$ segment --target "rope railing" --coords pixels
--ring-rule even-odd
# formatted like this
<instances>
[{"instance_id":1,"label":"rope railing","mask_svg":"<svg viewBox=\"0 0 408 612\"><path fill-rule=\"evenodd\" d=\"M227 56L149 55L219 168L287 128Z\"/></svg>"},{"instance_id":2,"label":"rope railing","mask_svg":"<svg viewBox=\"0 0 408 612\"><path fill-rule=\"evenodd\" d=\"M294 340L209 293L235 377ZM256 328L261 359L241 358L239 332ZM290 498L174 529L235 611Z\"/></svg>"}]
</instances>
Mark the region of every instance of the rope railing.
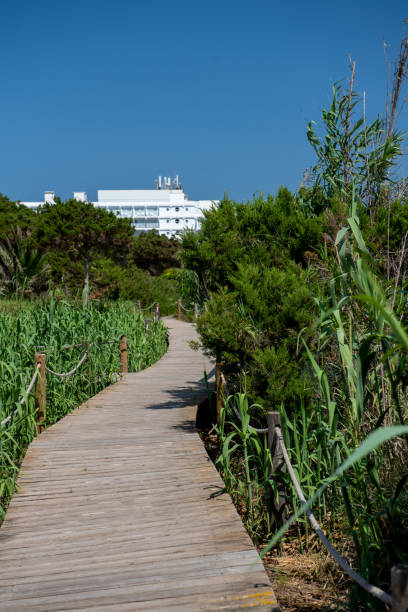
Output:
<instances>
[{"instance_id":1,"label":"rope railing","mask_svg":"<svg viewBox=\"0 0 408 612\"><path fill-rule=\"evenodd\" d=\"M65 350L70 349L83 347L83 343L76 343L78 344L74 344L68 345L70 344L63 345L61 346L61 350Z\"/></svg>"},{"instance_id":2,"label":"rope railing","mask_svg":"<svg viewBox=\"0 0 408 612\"><path fill-rule=\"evenodd\" d=\"M392 597L380 588L371 584L363 577L351 568L349 564L338 552L330 542L323 532L320 526L312 512L308 506L306 506L306 514L312 527L319 538L337 563L354 581L371 595L379 599L384 603L390 606L393 602ZM275 427L275 432L284 460L288 473L299 499L304 504L308 503L297 479L285 445L280 427Z\"/></svg>"},{"instance_id":3,"label":"rope railing","mask_svg":"<svg viewBox=\"0 0 408 612\"><path fill-rule=\"evenodd\" d=\"M316 519L310 508L306 505L305 511L310 524L321 541L338 565L362 588L370 594L389 606L393 606L393 597L380 588L371 584L362 576L351 567L349 563L345 560L328 539ZM272 461L279 455L279 448L288 473L294 488L299 499L302 504L308 504L303 491L298 481L287 451L280 426L264 428L256 428L249 425L250 429L258 433L268 433L268 446L272 452L272 447L274 447ZM222 364L218 363L216 372L218 377L217 388L217 404L221 395L222 388L222 395L227 398L228 405L238 419L242 424L241 416L234 403L232 397L229 392L228 386L222 368ZM275 442L272 441L275 436ZM275 413L267 413L272 415ZM268 424L270 420L268 417Z\"/></svg>"},{"instance_id":4,"label":"rope railing","mask_svg":"<svg viewBox=\"0 0 408 612\"><path fill-rule=\"evenodd\" d=\"M105 341L95 341L87 344L88 347L106 345L110 344L114 344L118 342L118 340L107 340ZM84 342L73 344L65 344L55 350L64 350L84 347ZM45 352L49 350L46 345L36 345L35 348L39 350L45 351Z\"/></svg>"},{"instance_id":5,"label":"rope railing","mask_svg":"<svg viewBox=\"0 0 408 612\"><path fill-rule=\"evenodd\" d=\"M181 307L186 313L193 312L194 309L192 308L188 308L184 307L182 303L181 302Z\"/></svg>"},{"instance_id":6,"label":"rope railing","mask_svg":"<svg viewBox=\"0 0 408 612\"><path fill-rule=\"evenodd\" d=\"M63 378L67 377L75 373L88 357L88 351L85 351L82 357L77 365L71 370L65 373L59 373L52 370L45 365L45 368L47 372L53 375L58 377Z\"/></svg>"},{"instance_id":7,"label":"rope railing","mask_svg":"<svg viewBox=\"0 0 408 612\"><path fill-rule=\"evenodd\" d=\"M36 345L36 349L40 348L43 352L35 354L35 371L25 393L19 403L18 407L0 422L0 427L7 425L25 402L28 396L36 383L36 397L38 405L38 424L40 432L43 428L43 423L45 418L46 404L46 394L45 377L47 373L62 379L73 375L81 366L89 356L89 347L96 346L114 344L119 344L121 368L121 373L128 373L128 357L127 355L128 347L126 335L122 335L118 340L96 341L91 343L85 342L69 345L64 345L58 350L82 347L85 349L80 361L68 372L57 372L53 370L46 365L46 355L47 349L45 345Z\"/></svg>"},{"instance_id":8,"label":"rope railing","mask_svg":"<svg viewBox=\"0 0 408 612\"><path fill-rule=\"evenodd\" d=\"M177 303L177 319L181 321L182 309L186 314L193 313L193 321L196 323L200 313L200 308L198 303L194 303L193 308L187 308L182 304L182 300L183 299L179 298L176 303ZM206 312L207 308L206 304L205 302L203 306L201 309L201 313Z\"/></svg>"},{"instance_id":9,"label":"rope railing","mask_svg":"<svg viewBox=\"0 0 408 612\"><path fill-rule=\"evenodd\" d=\"M118 340L107 340L105 341L95 341L87 344L88 347L106 345L110 344L114 344L118 342ZM62 345L60 348L63 350L84 347L84 342L70 345Z\"/></svg>"},{"instance_id":10,"label":"rope railing","mask_svg":"<svg viewBox=\"0 0 408 612\"><path fill-rule=\"evenodd\" d=\"M2 427L8 423L11 419L11 418L17 414L19 409L25 402L28 396L31 392L39 374L40 364L38 364L35 370L31 380L22 398L18 403L18 407L4 419L1 421L0 426Z\"/></svg>"},{"instance_id":11,"label":"rope railing","mask_svg":"<svg viewBox=\"0 0 408 612\"><path fill-rule=\"evenodd\" d=\"M140 311L144 311L149 310L153 307L155 306L156 302L153 302L151 305L144 308L140 308Z\"/></svg>"}]
</instances>

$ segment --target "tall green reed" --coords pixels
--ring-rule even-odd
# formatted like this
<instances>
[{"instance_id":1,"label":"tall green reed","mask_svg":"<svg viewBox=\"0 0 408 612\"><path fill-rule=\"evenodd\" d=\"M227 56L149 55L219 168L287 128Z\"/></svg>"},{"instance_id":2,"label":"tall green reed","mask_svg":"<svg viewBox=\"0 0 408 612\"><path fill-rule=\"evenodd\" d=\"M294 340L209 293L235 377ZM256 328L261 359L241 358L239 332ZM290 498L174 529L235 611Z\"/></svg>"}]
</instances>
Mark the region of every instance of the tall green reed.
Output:
<instances>
[{"instance_id":1,"label":"tall green reed","mask_svg":"<svg viewBox=\"0 0 408 612\"><path fill-rule=\"evenodd\" d=\"M408 337L402 322L405 312L395 313L390 300L390 291L364 241L358 221L356 201L353 197L348 225L338 232L334 245L334 254L326 258L327 267L333 271L326 300L315 298L319 314L317 347L306 347L312 368L317 380L317 393L313 408L305 411L301 406L297 413L288 415L282 410L285 441L303 487L310 498L343 465L368 436L384 425L390 426L405 425L407 418L406 399ZM351 537L354 544L354 562L365 577L374 584L388 587L390 566L394 563L407 560L408 530L407 493L408 467L406 457L407 437L401 434L393 442L373 447L367 455L349 466L330 487L321 491L316 511L325 524L338 532L342 527L345 544ZM350 609L381 609L381 604L356 587L351 594ZM293 497L292 505L295 510L298 505Z\"/></svg>"},{"instance_id":2,"label":"tall green reed","mask_svg":"<svg viewBox=\"0 0 408 612\"><path fill-rule=\"evenodd\" d=\"M238 393L234 396L226 398L221 410L220 425L214 427L220 439L220 454L215 462L223 478L226 488L239 508L247 528L254 541L262 540L267 535L271 533L271 520L270 503L272 495L277 495L277 489L275 480L271 478L271 460L266 435L259 436L250 424L251 412L257 405L249 406L247 396L243 393ZM239 420L230 406L230 401L234 402L239 415Z\"/></svg>"}]
</instances>

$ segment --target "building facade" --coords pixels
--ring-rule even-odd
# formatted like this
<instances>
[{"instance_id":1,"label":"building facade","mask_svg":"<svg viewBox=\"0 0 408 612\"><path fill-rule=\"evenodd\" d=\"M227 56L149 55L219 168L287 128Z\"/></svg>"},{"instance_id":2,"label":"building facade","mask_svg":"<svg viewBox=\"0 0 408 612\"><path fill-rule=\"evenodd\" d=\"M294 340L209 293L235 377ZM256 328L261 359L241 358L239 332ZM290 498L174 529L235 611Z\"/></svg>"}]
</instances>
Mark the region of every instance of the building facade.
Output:
<instances>
[{"instance_id":1,"label":"building facade","mask_svg":"<svg viewBox=\"0 0 408 612\"><path fill-rule=\"evenodd\" d=\"M178 175L173 180L169 177L159 177L156 183L156 189L148 190L98 190L98 200L91 203L96 207L102 207L120 217L125 218L131 218L136 234L154 229L161 234L169 237L179 235L182 230L189 229L196 231L200 228L200 221L203 215L203 211L208 210L214 205L218 204L218 201L204 200L193 201L188 199L179 182ZM51 191L44 191L44 202L21 202L31 208L37 208L46 202L50 203L54 202L55 193ZM87 192L73 192L74 199L87 202Z\"/></svg>"}]
</instances>

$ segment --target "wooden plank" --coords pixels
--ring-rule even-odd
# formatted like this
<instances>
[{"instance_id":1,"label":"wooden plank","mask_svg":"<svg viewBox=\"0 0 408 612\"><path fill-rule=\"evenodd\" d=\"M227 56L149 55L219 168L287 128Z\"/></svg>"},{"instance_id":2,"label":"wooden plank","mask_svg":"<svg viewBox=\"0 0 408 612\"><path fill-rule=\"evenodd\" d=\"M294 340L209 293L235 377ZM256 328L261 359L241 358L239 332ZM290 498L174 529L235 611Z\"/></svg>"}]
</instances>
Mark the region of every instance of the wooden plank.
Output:
<instances>
[{"instance_id":1,"label":"wooden plank","mask_svg":"<svg viewBox=\"0 0 408 612\"><path fill-rule=\"evenodd\" d=\"M238 608L239 599L244 597L244 603L243 607L248 608L249 596L253 598L267 595L272 599L272 591L265 582L260 585L255 580L255 574L241 574L228 576L220 575L211 578L207 576L181 580L138 584L136 579L132 585L103 588L95 588L92 584L86 589L76 593L65 592L49 595L45 592L38 593L33 597L25 597L23 592L19 598L4 599L4 610L30 610L30 612L51 612L62 609L80 610L87 606L104 605L134 602L144 602L146 609L150 609L150 602L167 597L177 599L181 597L200 595L204 605L210 599L212 594L221 594L230 598L236 598L236 607ZM197 609L207 610L206 606Z\"/></svg>"},{"instance_id":2,"label":"wooden plank","mask_svg":"<svg viewBox=\"0 0 408 612\"><path fill-rule=\"evenodd\" d=\"M197 338L194 326L180 321L166 319L170 332L170 346L165 356L150 369L125 377L84 404L45 432L32 443L25 457L19 479L19 492L15 494L0 532L0 610L105 610L241 610L249 607L255 610L278 610L274 595L262 565L228 495L222 493L224 485L204 449L195 428L195 402L205 394L204 370L210 373L214 366L204 355L189 348L189 341Z\"/></svg>"}]
</instances>

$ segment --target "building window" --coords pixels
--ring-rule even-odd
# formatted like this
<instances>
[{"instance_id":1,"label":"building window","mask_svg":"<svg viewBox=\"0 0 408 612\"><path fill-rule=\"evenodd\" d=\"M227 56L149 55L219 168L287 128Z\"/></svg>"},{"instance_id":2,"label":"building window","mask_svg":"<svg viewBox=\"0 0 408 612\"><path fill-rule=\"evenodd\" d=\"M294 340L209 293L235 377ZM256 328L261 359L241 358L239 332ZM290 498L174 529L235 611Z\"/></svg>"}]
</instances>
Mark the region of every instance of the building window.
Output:
<instances>
[{"instance_id":1,"label":"building window","mask_svg":"<svg viewBox=\"0 0 408 612\"><path fill-rule=\"evenodd\" d=\"M169 221L171 220L167 219L167 223L169 223Z\"/></svg>"},{"instance_id":2,"label":"building window","mask_svg":"<svg viewBox=\"0 0 408 612\"><path fill-rule=\"evenodd\" d=\"M131 207L127 206L123 206L122 208L121 206L121 216L125 218L132 218L133 216L133 210Z\"/></svg>"},{"instance_id":3,"label":"building window","mask_svg":"<svg viewBox=\"0 0 408 612\"><path fill-rule=\"evenodd\" d=\"M179 219L175 219L175 223L178 224L179 224L180 220Z\"/></svg>"},{"instance_id":4,"label":"building window","mask_svg":"<svg viewBox=\"0 0 408 612\"><path fill-rule=\"evenodd\" d=\"M156 229L159 228L159 219L157 218L148 218L150 219L146 219L146 228L152 229Z\"/></svg>"},{"instance_id":5,"label":"building window","mask_svg":"<svg viewBox=\"0 0 408 612\"><path fill-rule=\"evenodd\" d=\"M187 206L185 209L187 212L189 210Z\"/></svg>"},{"instance_id":6,"label":"building window","mask_svg":"<svg viewBox=\"0 0 408 612\"><path fill-rule=\"evenodd\" d=\"M179 207L176 207L175 210L177 212L179 212Z\"/></svg>"}]
</instances>

